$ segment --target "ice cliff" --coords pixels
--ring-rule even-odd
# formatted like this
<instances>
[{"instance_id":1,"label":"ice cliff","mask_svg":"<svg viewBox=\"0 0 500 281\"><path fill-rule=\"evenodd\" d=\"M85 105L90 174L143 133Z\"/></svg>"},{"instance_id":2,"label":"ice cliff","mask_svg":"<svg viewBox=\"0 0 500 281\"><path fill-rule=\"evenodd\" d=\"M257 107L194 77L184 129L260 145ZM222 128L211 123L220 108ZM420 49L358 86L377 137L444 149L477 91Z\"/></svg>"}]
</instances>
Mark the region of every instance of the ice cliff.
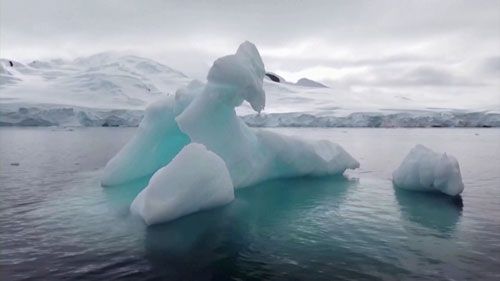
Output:
<instances>
[{"instance_id":1,"label":"ice cliff","mask_svg":"<svg viewBox=\"0 0 500 281\"><path fill-rule=\"evenodd\" d=\"M207 76L207 83L193 82L186 87L178 90L175 94L155 103L148 108L137 133L132 139L105 167L102 182L104 186L121 184L139 178L153 176L146 190L150 189L154 190L165 189L165 192L155 192L166 196L164 200L155 196L154 202L147 199L143 194L133 206L134 212L140 215L148 222L158 222L149 218L149 213L156 213L158 202L168 205L178 203L171 200L168 194L176 194L179 188L184 189L195 197L200 190L192 185L177 184L184 175L197 183L203 182L201 176L211 178L212 174L199 169L207 169L193 162L203 161L203 153L199 153L200 157L182 157L178 154L186 145L195 143L204 145L208 151L220 157L226 166L234 188L244 187L275 178L312 175L316 176L341 174L347 169L357 168L360 164L337 144L327 141L311 142L258 129L249 128L237 115L235 109L246 101L254 111L260 112L265 107L266 99L263 83L265 68L259 53L255 46L249 42L243 42L234 55L225 56L215 61ZM196 204L180 214L169 214L172 209L165 206L161 208L165 213L154 216L162 218L173 218L204 208L206 202L197 202L193 201L185 204ZM180 159L184 159L181 164L176 164ZM207 204L213 207L218 204Z\"/></svg>"}]
</instances>

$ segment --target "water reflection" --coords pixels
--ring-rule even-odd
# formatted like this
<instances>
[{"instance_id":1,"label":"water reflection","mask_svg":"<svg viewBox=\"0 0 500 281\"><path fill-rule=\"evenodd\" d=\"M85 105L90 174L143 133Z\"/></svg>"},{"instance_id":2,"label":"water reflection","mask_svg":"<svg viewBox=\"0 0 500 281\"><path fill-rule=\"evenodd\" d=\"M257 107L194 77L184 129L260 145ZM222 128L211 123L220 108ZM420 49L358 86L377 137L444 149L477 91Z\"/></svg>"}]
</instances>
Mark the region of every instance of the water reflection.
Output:
<instances>
[{"instance_id":1,"label":"water reflection","mask_svg":"<svg viewBox=\"0 0 500 281\"><path fill-rule=\"evenodd\" d=\"M284 243L289 245L291 233L301 231L305 228L309 230L301 233L306 240L306 233L317 234L317 227L327 227L328 223L321 222L321 218L341 205L352 182L342 177L328 177L326 178L300 178L270 181L237 191L236 198L230 205L216 209L198 213L164 224L148 227L146 231L145 242L146 257L157 272L170 280L181 279L223 279L229 276L256 280L276 275L271 270L271 264L277 261L269 260L270 252L277 250L290 251L279 246L284 239L289 241ZM329 209L324 212L317 206ZM295 255L300 255L304 252L296 252ZM311 212L319 213L311 216Z\"/></svg>"},{"instance_id":2,"label":"water reflection","mask_svg":"<svg viewBox=\"0 0 500 281\"><path fill-rule=\"evenodd\" d=\"M395 192L395 196L400 206L400 210L403 217L408 220L427 228L435 230L442 234L451 234L455 231L456 226L460 219L463 207L463 202L460 196L451 197L440 193L418 192L394 188Z\"/></svg>"}]
</instances>

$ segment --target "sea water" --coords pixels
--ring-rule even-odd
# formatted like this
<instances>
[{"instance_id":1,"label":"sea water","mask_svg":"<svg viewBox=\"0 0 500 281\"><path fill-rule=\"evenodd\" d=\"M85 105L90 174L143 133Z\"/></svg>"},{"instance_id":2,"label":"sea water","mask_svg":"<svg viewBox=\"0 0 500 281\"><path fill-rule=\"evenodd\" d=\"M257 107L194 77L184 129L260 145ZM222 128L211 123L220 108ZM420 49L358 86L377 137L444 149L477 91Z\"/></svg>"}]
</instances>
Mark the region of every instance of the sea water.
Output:
<instances>
[{"instance_id":1,"label":"sea water","mask_svg":"<svg viewBox=\"0 0 500 281\"><path fill-rule=\"evenodd\" d=\"M191 215L169 223L148 227L129 214L129 205L137 193L147 184L147 180L139 180L120 187L101 188L99 181L103 166L126 142L135 132L135 128L0 128L0 280L9 280L267 280L499 280L500 274L500 129L271 129L280 133L315 139L329 139L340 144L362 164L359 170L346 172L345 177L297 178L271 181L236 191L236 200L224 207ZM390 180L391 174L411 148L417 143L454 155L460 163L465 189L461 197L452 199L442 195L395 190Z\"/></svg>"}]
</instances>

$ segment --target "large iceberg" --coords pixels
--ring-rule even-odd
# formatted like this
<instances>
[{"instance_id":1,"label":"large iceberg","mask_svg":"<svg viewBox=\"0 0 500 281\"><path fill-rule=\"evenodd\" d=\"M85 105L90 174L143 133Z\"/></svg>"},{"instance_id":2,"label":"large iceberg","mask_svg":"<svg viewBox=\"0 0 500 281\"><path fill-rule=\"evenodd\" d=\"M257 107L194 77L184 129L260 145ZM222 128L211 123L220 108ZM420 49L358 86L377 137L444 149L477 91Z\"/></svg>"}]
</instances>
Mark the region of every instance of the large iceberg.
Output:
<instances>
[{"instance_id":1,"label":"large iceberg","mask_svg":"<svg viewBox=\"0 0 500 281\"><path fill-rule=\"evenodd\" d=\"M245 187L269 179L283 177L310 175L327 175L343 173L347 168L357 168L360 164L348 154L343 148L329 141L313 142L308 142L298 139L284 136L267 131L251 129L236 115L235 108L246 100L255 111L261 111L265 105L265 93L262 87L262 83L265 73L264 65L255 46L248 42L244 42L238 49L235 55L226 56L216 60L207 77L208 82L203 91L194 98L192 102L176 119L181 131L188 135L193 142L202 143L223 158L229 170L235 187Z\"/></svg>"},{"instance_id":2,"label":"large iceberg","mask_svg":"<svg viewBox=\"0 0 500 281\"><path fill-rule=\"evenodd\" d=\"M194 212L227 204L234 199L234 191L231 180L224 161L214 153L209 151L202 144L192 143L182 149L170 163L156 172L145 189L141 191L132 203L131 208L132 212L141 216L147 224L152 224L175 219Z\"/></svg>"},{"instance_id":3,"label":"large iceberg","mask_svg":"<svg viewBox=\"0 0 500 281\"><path fill-rule=\"evenodd\" d=\"M458 162L454 157L445 153L439 154L422 145L417 145L411 150L397 170L393 171L393 182L396 187L410 190L429 191L438 191L453 196L459 195L463 191L464 187Z\"/></svg>"},{"instance_id":4,"label":"large iceberg","mask_svg":"<svg viewBox=\"0 0 500 281\"><path fill-rule=\"evenodd\" d=\"M225 162L231 178L233 187L239 188L276 178L311 175L317 176L341 174L347 169L359 168L359 163L340 146L328 140L312 142L263 130L249 128L236 114L235 108L246 100L255 111L260 112L265 106L266 99L263 84L265 69L259 52L251 42L243 42L235 54L219 58L209 71L206 84L196 81L177 91L174 97L167 97L149 107L136 135L132 139L105 167L102 181L103 185L118 185L136 179L150 176L166 165L189 143L200 143L217 155ZM172 184L166 178L164 184ZM148 205L146 198L141 204Z\"/></svg>"}]
</instances>

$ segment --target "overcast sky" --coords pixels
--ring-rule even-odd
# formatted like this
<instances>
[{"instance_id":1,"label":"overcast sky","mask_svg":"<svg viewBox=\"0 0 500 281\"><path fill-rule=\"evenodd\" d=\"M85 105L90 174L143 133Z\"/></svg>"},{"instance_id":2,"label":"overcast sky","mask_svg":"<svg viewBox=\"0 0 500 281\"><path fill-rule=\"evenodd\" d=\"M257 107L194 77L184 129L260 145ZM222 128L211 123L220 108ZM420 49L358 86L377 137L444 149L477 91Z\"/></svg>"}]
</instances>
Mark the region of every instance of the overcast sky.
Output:
<instances>
[{"instance_id":1,"label":"overcast sky","mask_svg":"<svg viewBox=\"0 0 500 281\"><path fill-rule=\"evenodd\" d=\"M33 59L70 58L106 51L125 51L155 59L196 78L203 78L215 58L233 52L243 40L253 41L260 50L267 68L292 81L304 76L324 82L333 87L370 87L374 90L396 89L444 88L448 91L474 91L478 93L496 91L500 96L500 1L331 1L186 1L139 1L117 0L106 1L0 0L0 56L26 62Z\"/></svg>"}]
</instances>

